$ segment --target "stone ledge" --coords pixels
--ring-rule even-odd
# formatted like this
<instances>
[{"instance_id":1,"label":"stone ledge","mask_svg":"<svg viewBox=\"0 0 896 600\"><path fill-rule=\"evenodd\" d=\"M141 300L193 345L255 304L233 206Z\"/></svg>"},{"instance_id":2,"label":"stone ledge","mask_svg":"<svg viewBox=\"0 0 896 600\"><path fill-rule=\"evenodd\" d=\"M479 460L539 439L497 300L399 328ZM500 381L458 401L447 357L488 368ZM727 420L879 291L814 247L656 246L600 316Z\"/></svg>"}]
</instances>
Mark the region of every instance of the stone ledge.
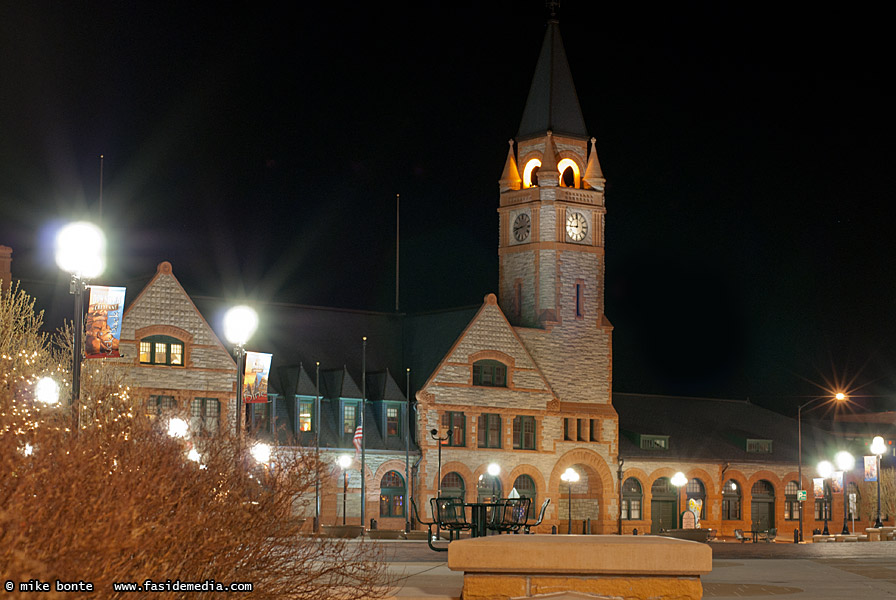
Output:
<instances>
[{"instance_id":1,"label":"stone ledge","mask_svg":"<svg viewBox=\"0 0 896 600\"><path fill-rule=\"evenodd\" d=\"M690 577L704 575L712 571L712 551L708 544L655 536L575 535L533 535L529 536L505 535L454 541L449 546L448 569L470 573L510 573L579 575L592 577L606 575L629 575L663 577Z\"/></svg>"}]
</instances>

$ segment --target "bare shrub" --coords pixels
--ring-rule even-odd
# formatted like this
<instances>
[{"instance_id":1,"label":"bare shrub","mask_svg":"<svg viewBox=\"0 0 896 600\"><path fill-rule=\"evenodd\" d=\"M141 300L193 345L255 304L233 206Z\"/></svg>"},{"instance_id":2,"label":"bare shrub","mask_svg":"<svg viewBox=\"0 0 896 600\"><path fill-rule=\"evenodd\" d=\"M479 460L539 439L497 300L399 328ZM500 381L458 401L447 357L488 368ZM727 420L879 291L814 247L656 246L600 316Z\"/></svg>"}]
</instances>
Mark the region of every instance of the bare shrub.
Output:
<instances>
[{"instance_id":1,"label":"bare shrub","mask_svg":"<svg viewBox=\"0 0 896 600\"><path fill-rule=\"evenodd\" d=\"M169 436L167 418L154 418L135 408L126 386L112 365L85 368L81 429L72 433L67 404L39 407L27 390L39 374L66 371L53 363L53 346L28 317L27 301L17 289L0 299L0 350L6 355L20 347L32 357L2 361L0 399L0 565L5 579L20 583L34 578L46 582L91 582L95 598L135 597L133 593L114 591L114 582L159 582L152 598L179 598L188 594L174 588L176 582L228 585L232 582L251 582L253 598L349 599L383 596L389 584L378 545L302 535L309 527L294 518L296 499L304 497L324 468L313 452L276 448L270 465L259 465L248 452L247 442L223 431L213 436L190 439ZM191 598L221 597L214 587L210 590L188 593ZM41 597L73 596L51 592Z\"/></svg>"}]
</instances>

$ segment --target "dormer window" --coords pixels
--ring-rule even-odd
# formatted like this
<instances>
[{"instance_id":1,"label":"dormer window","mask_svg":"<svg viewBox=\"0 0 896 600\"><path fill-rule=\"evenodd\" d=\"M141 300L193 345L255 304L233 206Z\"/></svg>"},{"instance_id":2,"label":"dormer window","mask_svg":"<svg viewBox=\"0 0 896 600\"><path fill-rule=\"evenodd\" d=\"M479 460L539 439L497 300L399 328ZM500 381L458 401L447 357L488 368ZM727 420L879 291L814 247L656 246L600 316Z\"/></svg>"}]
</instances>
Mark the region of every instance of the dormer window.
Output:
<instances>
[{"instance_id":1,"label":"dormer window","mask_svg":"<svg viewBox=\"0 0 896 600\"><path fill-rule=\"evenodd\" d=\"M139 359L141 364L151 364L177 366L184 366L184 344L181 340L168 336L157 335L144 338L140 341L139 348Z\"/></svg>"},{"instance_id":2,"label":"dormer window","mask_svg":"<svg viewBox=\"0 0 896 600\"><path fill-rule=\"evenodd\" d=\"M507 366L500 362L495 360L483 360L473 363L473 386L502 387L507 387Z\"/></svg>"},{"instance_id":3,"label":"dormer window","mask_svg":"<svg viewBox=\"0 0 896 600\"><path fill-rule=\"evenodd\" d=\"M667 450L669 447L669 436L651 435L640 435L640 448L648 450Z\"/></svg>"},{"instance_id":4,"label":"dormer window","mask_svg":"<svg viewBox=\"0 0 896 600\"><path fill-rule=\"evenodd\" d=\"M747 439L746 444L746 451L749 453L772 453L772 440L764 439Z\"/></svg>"}]
</instances>

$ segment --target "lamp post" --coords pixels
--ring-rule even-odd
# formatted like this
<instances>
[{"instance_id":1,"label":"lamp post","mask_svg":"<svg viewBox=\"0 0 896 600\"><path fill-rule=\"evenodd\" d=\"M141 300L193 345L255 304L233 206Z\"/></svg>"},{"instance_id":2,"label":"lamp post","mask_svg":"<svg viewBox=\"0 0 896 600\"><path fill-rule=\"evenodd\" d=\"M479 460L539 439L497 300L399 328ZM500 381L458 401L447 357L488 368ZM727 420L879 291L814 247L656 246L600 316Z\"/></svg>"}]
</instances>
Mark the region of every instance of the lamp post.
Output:
<instances>
[{"instance_id":1,"label":"lamp post","mask_svg":"<svg viewBox=\"0 0 896 600\"><path fill-rule=\"evenodd\" d=\"M561 480L567 483L568 489L568 535L571 534L571 498L572 500L571 488L572 484L579 481L580 477L578 473L574 469L570 467L560 476Z\"/></svg>"},{"instance_id":2,"label":"lamp post","mask_svg":"<svg viewBox=\"0 0 896 600\"><path fill-rule=\"evenodd\" d=\"M346 454L342 454L337 458L337 463L343 471L343 525L346 525L346 509L347 485L347 471L352 463L352 459L350 455Z\"/></svg>"},{"instance_id":3,"label":"lamp post","mask_svg":"<svg viewBox=\"0 0 896 600\"><path fill-rule=\"evenodd\" d=\"M71 411L71 430L77 432L79 428L80 402L80 381L84 308L83 301L83 294L87 287L87 281L102 274L105 268L106 241L102 230L94 224L86 222L75 222L65 226L58 232L55 242L55 259L58 266L63 270L71 274L70 293L75 296L73 327L72 380Z\"/></svg>"},{"instance_id":4,"label":"lamp post","mask_svg":"<svg viewBox=\"0 0 896 600\"><path fill-rule=\"evenodd\" d=\"M828 522L828 510L827 501L828 503L827 489L824 489L827 479L831 477L833 473L833 465L828 461L821 461L817 467L817 471L823 480L823 490L824 494L823 498L822 509L824 524L823 535L829 535Z\"/></svg>"},{"instance_id":5,"label":"lamp post","mask_svg":"<svg viewBox=\"0 0 896 600\"><path fill-rule=\"evenodd\" d=\"M237 358L237 391L236 414L236 435L240 436L242 422L244 418L242 401L243 387L242 375L245 356L245 351L244 347L257 328L258 324L258 316L255 310L245 305L241 305L230 308L224 316L224 330L225 336L230 343L234 345L234 352Z\"/></svg>"},{"instance_id":6,"label":"lamp post","mask_svg":"<svg viewBox=\"0 0 896 600\"><path fill-rule=\"evenodd\" d=\"M487 472L491 477L493 502L497 500L497 493L496 486L497 478L500 473L500 466L496 463L490 463L487 468Z\"/></svg>"},{"instance_id":7,"label":"lamp post","mask_svg":"<svg viewBox=\"0 0 896 600\"><path fill-rule=\"evenodd\" d=\"M405 429L405 485L404 510L406 520L405 531L407 533L411 531L410 511L408 510L410 495L410 474L409 469L410 433L410 415L408 410L404 410L402 422ZM406 368L406 394L407 402L405 406L409 408L411 404L410 373L410 368Z\"/></svg>"},{"instance_id":8,"label":"lamp post","mask_svg":"<svg viewBox=\"0 0 896 600\"><path fill-rule=\"evenodd\" d=\"M802 449L801 420L801 412L803 408L815 402L822 400L826 400L830 401L830 398L824 397L820 397L808 401L802 404L798 408L798 480L799 489L803 490L802 469ZM803 542L803 500L798 500L799 512L799 541ZM847 396L842 392L837 392L834 396L834 401L842 402L846 400Z\"/></svg>"},{"instance_id":9,"label":"lamp post","mask_svg":"<svg viewBox=\"0 0 896 600\"><path fill-rule=\"evenodd\" d=\"M454 431L450 428L446 433L445 437L440 437L438 430L434 428L430 430L430 434L433 440L437 441L438 447L438 465L437 476L438 480L437 487L437 497L441 497L442 493L441 482L442 484L441 475L441 450L442 442L450 440Z\"/></svg>"},{"instance_id":10,"label":"lamp post","mask_svg":"<svg viewBox=\"0 0 896 600\"><path fill-rule=\"evenodd\" d=\"M881 498L880 489L881 467L881 460L882 456L886 451L886 445L882 436L877 436L873 438L870 451L877 456L877 515L874 527L879 528L883 526L881 519Z\"/></svg>"},{"instance_id":11,"label":"lamp post","mask_svg":"<svg viewBox=\"0 0 896 600\"><path fill-rule=\"evenodd\" d=\"M680 488L688 483L688 479L681 471L675 473L671 479L672 485L676 487L676 522L677 528L681 528L680 498Z\"/></svg>"},{"instance_id":12,"label":"lamp post","mask_svg":"<svg viewBox=\"0 0 896 600\"><path fill-rule=\"evenodd\" d=\"M835 454L835 461L838 468L844 473L843 490L844 520L842 532L843 535L849 535L849 530L847 524L847 490L845 478L846 472L851 471L855 464L855 458L848 452L842 451Z\"/></svg>"},{"instance_id":13,"label":"lamp post","mask_svg":"<svg viewBox=\"0 0 896 600\"><path fill-rule=\"evenodd\" d=\"M43 404L52 405L58 403L59 397L59 385L54 379L48 376L45 376L38 381L35 386L35 396L37 400Z\"/></svg>"}]
</instances>

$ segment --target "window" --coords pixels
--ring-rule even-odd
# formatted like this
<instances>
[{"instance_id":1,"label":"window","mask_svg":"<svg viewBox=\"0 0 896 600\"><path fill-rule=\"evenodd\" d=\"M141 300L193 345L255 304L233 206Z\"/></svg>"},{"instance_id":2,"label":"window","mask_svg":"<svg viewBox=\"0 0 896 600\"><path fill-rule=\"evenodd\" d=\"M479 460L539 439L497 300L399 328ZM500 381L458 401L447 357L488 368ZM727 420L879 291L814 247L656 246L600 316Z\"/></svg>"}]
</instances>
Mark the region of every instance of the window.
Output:
<instances>
[{"instance_id":1,"label":"window","mask_svg":"<svg viewBox=\"0 0 896 600\"><path fill-rule=\"evenodd\" d=\"M220 412L220 402L214 398L194 398L191 403L191 430L195 432L215 433L218 429Z\"/></svg>"},{"instance_id":2,"label":"window","mask_svg":"<svg viewBox=\"0 0 896 600\"><path fill-rule=\"evenodd\" d=\"M636 478L630 477L623 482L622 495L621 518L624 520L641 520L642 487L640 483Z\"/></svg>"},{"instance_id":3,"label":"window","mask_svg":"<svg viewBox=\"0 0 896 600\"><path fill-rule=\"evenodd\" d=\"M398 407L386 407L386 429L387 437L398 437L401 435L400 428L400 418L399 420L400 411Z\"/></svg>"},{"instance_id":4,"label":"window","mask_svg":"<svg viewBox=\"0 0 896 600\"><path fill-rule=\"evenodd\" d=\"M572 441L573 439L571 429L571 423L572 419L568 418L564 418L563 423L564 428L563 433L564 437L562 438L567 441Z\"/></svg>"},{"instance_id":5,"label":"window","mask_svg":"<svg viewBox=\"0 0 896 600\"><path fill-rule=\"evenodd\" d=\"M147 414L153 416L159 416L165 412L170 411L176 408L176 404L173 396L153 395L149 397L147 404Z\"/></svg>"},{"instance_id":6,"label":"window","mask_svg":"<svg viewBox=\"0 0 896 600\"><path fill-rule=\"evenodd\" d=\"M800 507L797 499L798 485L796 481L790 481L785 485L784 520L795 520L799 519L799 515Z\"/></svg>"},{"instance_id":7,"label":"window","mask_svg":"<svg viewBox=\"0 0 896 600\"><path fill-rule=\"evenodd\" d=\"M595 442L600 441L600 423L599 419L590 419L590 441Z\"/></svg>"},{"instance_id":8,"label":"window","mask_svg":"<svg viewBox=\"0 0 896 600\"><path fill-rule=\"evenodd\" d=\"M772 440L760 439L748 439L746 443L746 451L749 453L772 453Z\"/></svg>"},{"instance_id":9,"label":"window","mask_svg":"<svg viewBox=\"0 0 896 600\"><path fill-rule=\"evenodd\" d=\"M705 487L700 479L695 478L689 480L686 486L686 496L687 502L686 506L688 510L694 509L700 519L705 519Z\"/></svg>"},{"instance_id":10,"label":"window","mask_svg":"<svg viewBox=\"0 0 896 600\"><path fill-rule=\"evenodd\" d=\"M501 448L501 417L497 414L484 414L479 416L478 425L478 445L482 448Z\"/></svg>"},{"instance_id":11,"label":"window","mask_svg":"<svg viewBox=\"0 0 896 600\"><path fill-rule=\"evenodd\" d=\"M513 487L518 493L521 498L530 498L530 503L528 517L531 519L535 517L536 503L537 498L536 491L536 487L533 479L527 475L521 475L515 479Z\"/></svg>"},{"instance_id":12,"label":"window","mask_svg":"<svg viewBox=\"0 0 896 600\"><path fill-rule=\"evenodd\" d=\"M457 472L448 472L443 478L441 484L441 497L447 497L458 498L465 499L465 484L463 479Z\"/></svg>"},{"instance_id":13,"label":"window","mask_svg":"<svg viewBox=\"0 0 896 600\"><path fill-rule=\"evenodd\" d=\"M483 360L473 363L473 386L506 387L506 365L498 361L492 360Z\"/></svg>"},{"instance_id":14,"label":"window","mask_svg":"<svg viewBox=\"0 0 896 600\"><path fill-rule=\"evenodd\" d=\"M665 450L669 448L668 440L669 436L647 435L640 435L640 449L659 450Z\"/></svg>"},{"instance_id":15,"label":"window","mask_svg":"<svg viewBox=\"0 0 896 600\"><path fill-rule=\"evenodd\" d=\"M386 473L381 481L380 504L380 517L403 517L405 513L405 484L404 479L398 472L393 470Z\"/></svg>"},{"instance_id":16,"label":"window","mask_svg":"<svg viewBox=\"0 0 896 600\"><path fill-rule=\"evenodd\" d=\"M465 446L465 414L461 412L447 412L442 415L442 426L443 430L452 432L448 440L442 443L445 445L455 447L461 447Z\"/></svg>"},{"instance_id":17,"label":"window","mask_svg":"<svg viewBox=\"0 0 896 600\"><path fill-rule=\"evenodd\" d=\"M356 427L356 421L357 407L353 404L346 404L343 408L343 435L353 435Z\"/></svg>"},{"instance_id":18,"label":"window","mask_svg":"<svg viewBox=\"0 0 896 600\"><path fill-rule=\"evenodd\" d=\"M514 316L518 319L522 316L522 282L519 280L517 280L514 285L514 299L513 312Z\"/></svg>"},{"instance_id":19,"label":"window","mask_svg":"<svg viewBox=\"0 0 896 600\"><path fill-rule=\"evenodd\" d=\"M584 317L584 305L583 290L584 284L576 282L575 287L575 318L580 319Z\"/></svg>"},{"instance_id":20,"label":"window","mask_svg":"<svg viewBox=\"0 0 896 600\"><path fill-rule=\"evenodd\" d=\"M536 425L534 416L516 416L513 421L513 449L520 449L535 450L535 429Z\"/></svg>"},{"instance_id":21,"label":"window","mask_svg":"<svg viewBox=\"0 0 896 600\"><path fill-rule=\"evenodd\" d=\"M741 494L739 484L733 480L729 480L724 484L722 496L722 520L740 520L741 516Z\"/></svg>"},{"instance_id":22,"label":"window","mask_svg":"<svg viewBox=\"0 0 896 600\"><path fill-rule=\"evenodd\" d=\"M159 335L145 338L140 341L139 350L139 359L141 364L156 364L176 366L184 366L184 346L183 342L173 337Z\"/></svg>"},{"instance_id":23,"label":"window","mask_svg":"<svg viewBox=\"0 0 896 600\"><path fill-rule=\"evenodd\" d=\"M313 409L313 403L309 401L298 401L298 427L299 431L306 432L312 431L313 423L312 419Z\"/></svg>"},{"instance_id":24,"label":"window","mask_svg":"<svg viewBox=\"0 0 896 600\"><path fill-rule=\"evenodd\" d=\"M577 441L587 441L587 426L588 420L579 418L581 419L577 419Z\"/></svg>"}]
</instances>

